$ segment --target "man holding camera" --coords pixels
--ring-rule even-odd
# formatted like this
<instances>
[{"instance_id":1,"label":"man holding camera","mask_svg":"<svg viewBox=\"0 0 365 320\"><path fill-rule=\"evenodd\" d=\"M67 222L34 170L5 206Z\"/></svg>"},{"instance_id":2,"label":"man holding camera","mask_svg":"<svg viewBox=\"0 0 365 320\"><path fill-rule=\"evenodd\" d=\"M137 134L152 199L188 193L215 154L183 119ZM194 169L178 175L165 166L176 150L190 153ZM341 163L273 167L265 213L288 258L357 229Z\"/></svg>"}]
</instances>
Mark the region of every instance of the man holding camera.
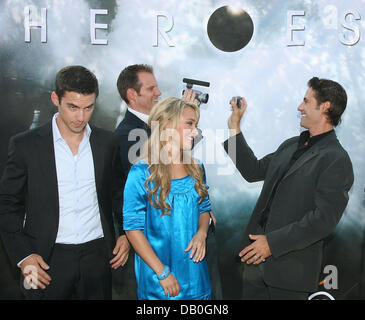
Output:
<instances>
[{"instance_id":1,"label":"man holding camera","mask_svg":"<svg viewBox=\"0 0 365 320\"><path fill-rule=\"evenodd\" d=\"M151 66L143 64L134 64L126 67L120 74L117 81L117 86L120 96L126 103L128 107L124 118L118 126L115 132L119 138L120 149L122 168L126 177L131 166L140 154L140 150L150 135L151 131L147 124L150 112L161 94ZM213 222L213 226L209 230L207 240L207 257L211 280L212 294L213 299L221 300L222 296L220 278L217 261L215 239L214 235L210 234L216 222L213 212L210 212ZM194 90L186 89L183 95L183 99L189 102L196 102Z\"/></svg>"},{"instance_id":2,"label":"man holding camera","mask_svg":"<svg viewBox=\"0 0 365 320\"><path fill-rule=\"evenodd\" d=\"M314 77L308 83L308 89L298 109L301 114L301 126L307 129L298 136L284 141L276 151L258 160L248 145L240 129L240 122L248 104L243 97L241 107L232 101L233 112L228 121L229 127L234 134L224 144L225 149L244 178L249 182L264 181L261 193L245 231L242 246L243 250L239 254L241 261L245 263L243 274L243 299L286 299L307 299L310 293L317 290L322 263L323 240L332 232L338 223L348 202L348 194L354 179L352 166L350 158L337 139L334 129L340 122L347 103L346 91L337 83L333 81Z\"/></svg>"}]
</instances>

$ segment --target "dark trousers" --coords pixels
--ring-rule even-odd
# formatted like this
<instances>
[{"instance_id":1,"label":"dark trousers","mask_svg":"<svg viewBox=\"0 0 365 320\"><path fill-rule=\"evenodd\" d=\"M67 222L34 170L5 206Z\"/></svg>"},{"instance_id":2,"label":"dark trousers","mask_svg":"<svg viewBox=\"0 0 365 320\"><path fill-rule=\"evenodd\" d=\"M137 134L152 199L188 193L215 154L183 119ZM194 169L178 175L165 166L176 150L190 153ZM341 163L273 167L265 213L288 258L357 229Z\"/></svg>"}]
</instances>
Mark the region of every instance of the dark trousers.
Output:
<instances>
[{"instance_id":1,"label":"dark trousers","mask_svg":"<svg viewBox=\"0 0 365 320\"><path fill-rule=\"evenodd\" d=\"M217 252L217 247L215 235L215 230L214 226L212 222L208 230L207 236L206 247L206 258L208 266L209 271L211 288L212 292L212 300L223 300L222 293L221 279L219 270Z\"/></svg>"},{"instance_id":2,"label":"dark trousers","mask_svg":"<svg viewBox=\"0 0 365 320\"><path fill-rule=\"evenodd\" d=\"M27 299L65 300L72 299L98 299L112 299L111 267L109 263L110 257L104 238L77 245L67 244L55 244L53 251L48 263L50 269L46 271L52 279L46 289L27 289L22 283L23 291Z\"/></svg>"},{"instance_id":3,"label":"dark trousers","mask_svg":"<svg viewBox=\"0 0 365 320\"><path fill-rule=\"evenodd\" d=\"M251 265L243 264L242 283L242 299L245 300L307 300L310 294L309 292L301 292L282 289L269 286L264 282L263 277L263 262L257 265L249 264ZM257 225L256 235L265 234L265 228Z\"/></svg>"},{"instance_id":4,"label":"dark trousers","mask_svg":"<svg viewBox=\"0 0 365 320\"><path fill-rule=\"evenodd\" d=\"M262 263L258 265L245 265L242 276L243 283L242 292L242 299L245 300L307 300L310 294L309 292L301 292L282 289L269 286L264 282L263 278Z\"/></svg>"}]
</instances>

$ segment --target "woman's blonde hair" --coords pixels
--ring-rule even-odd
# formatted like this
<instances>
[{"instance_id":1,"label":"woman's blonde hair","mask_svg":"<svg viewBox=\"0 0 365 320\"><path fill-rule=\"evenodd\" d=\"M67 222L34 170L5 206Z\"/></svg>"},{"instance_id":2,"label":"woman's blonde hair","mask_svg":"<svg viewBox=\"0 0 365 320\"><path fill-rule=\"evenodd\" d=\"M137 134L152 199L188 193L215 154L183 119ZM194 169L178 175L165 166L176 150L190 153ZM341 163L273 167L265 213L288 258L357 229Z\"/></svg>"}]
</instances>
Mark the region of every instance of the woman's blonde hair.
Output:
<instances>
[{"instance_id":1,"label":"woman's blonde hair","mask_svg":"<svg viewBox=\"0 0 365 320\"><path fill-rule=\"evenodd\" d=\"M185 107L191 107L195 112L199 121L200 112L198 106L193 103L186 102L176 98L165 98L153 107L150 114L148 124L151 129L151 136L143 146L140 158L149 164L150 175L145 182L145 187L148 192L148 201L156 208L162 210L162 214L168 214L171 209L166 200L171 188L171 173L170 169L171 157L171 150L168 146L168 139L166 139L166 134L170 137L178 132L180 124L180 120ZM192 158L190 154L190 150L183 150L183 162L186 170L189 175L196 180L195 189L201 198L199 203L208 195L207 188L203 182L203 170L199 163Z\"/></svg>"}]
</instances>

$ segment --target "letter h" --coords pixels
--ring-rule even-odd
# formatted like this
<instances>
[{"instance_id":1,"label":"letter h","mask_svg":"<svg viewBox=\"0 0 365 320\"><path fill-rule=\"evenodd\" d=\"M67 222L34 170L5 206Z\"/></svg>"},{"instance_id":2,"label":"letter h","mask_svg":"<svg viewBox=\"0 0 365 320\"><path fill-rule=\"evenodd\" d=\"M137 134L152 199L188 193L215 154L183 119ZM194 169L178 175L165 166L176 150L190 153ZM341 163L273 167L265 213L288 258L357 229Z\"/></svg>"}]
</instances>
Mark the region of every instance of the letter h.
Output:
<instances>
[{"instance_id":1,"label":"letter h","mask_svg":"<svg viewBox=\"0 0 365 320\"><path fill-rule=\"evenodd\" d=\"M24 17L25 38L25 42L31 42L30 29L32 27L40 27L41 29L41 41L42 43L47 42L47 9L45 8L41 8L41 18L39 22L39 18L31 21L30 17L30 13L31 11L29 6L28 6L24 8L24 12L25 18Z\"/></svg>"}]
</instances>

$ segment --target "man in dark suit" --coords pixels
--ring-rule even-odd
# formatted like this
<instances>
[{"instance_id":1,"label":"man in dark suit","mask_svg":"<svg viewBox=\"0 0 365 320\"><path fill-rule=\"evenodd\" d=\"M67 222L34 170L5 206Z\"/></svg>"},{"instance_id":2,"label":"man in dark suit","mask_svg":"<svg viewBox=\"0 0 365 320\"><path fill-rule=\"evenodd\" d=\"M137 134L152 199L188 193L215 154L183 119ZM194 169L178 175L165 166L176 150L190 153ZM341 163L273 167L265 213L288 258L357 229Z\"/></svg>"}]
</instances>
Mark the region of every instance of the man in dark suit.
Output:
<instances>
[{"instance_id":1,"label":"man in dark suit","mask_svg":"<svg viewBox=\"0 0 365 320\"><path fill-rule=\"evenodd\" d=\"M298 136L284 141L276 151L258 160L246 142L240 128L240 121L247 107L246 101L242 97L242 105L239 109L232 101L233 112L227 123L233 134L224 144L225 149L234 162L241 175L249 182L264 181L262 190L244 234L242 246L243 250L239 254L241 261L245 263L243 273L243 299L306 299L310 293L317 290L322 263L323 240L332 232L339 221L348 202L348 193L353 183L354 176L350 158L337 139L334 129L340 122L342 114L346 107L347 97L345 90L337 83L333 81L314 77L308 83L308 89L298 109L301 114L301 126L307 129Z\"/></svg>"},{"instance_id":2,"label":"man in dark suit","mask_svg":"<svg viewBox=\"0 0 365 320\"><path fill-rule=\"evenodd\" d=\"M51 95L51 101L59 108L52 121L36 129L19 134L10 139L8 158L0 185L0 235L12 263L20 268L24 278L22 289L28 299L111 299L111 271L126 263L130 246L124 234L115 241L113 218L113 212L121 217L121 196L124 177L120 167L119 145L113 133L88 125L98 93L98 83L95 75L82 66L70 66L60 70L56 77L55 90Z\"/></svg>"},{"instance_id":3,"label":"man in dark suit","mask_svg":"<svg viewBox=\"0 0 365 320\"><path fill-rule=\"evenodd\" d=\"M120 74L117 81L117 86L120 96L126 103L128 107L124 118L118 126L115 132L119 139L121 160L123 172L127 176L131 166L140 154L140 149L147 140L150 134L150 129L147 124L149 115L152 108L158 101L158 99L161 94L151 66L142 64L127 66Z\"/></svg>"},{"instance_id":4,"label":"man in dark suit","mask_svg":"<svg viewBox=\"0 0 365 320\"><path fill-rule=\"evenodd\" d=\"M121 98L125 101L128 106L125 116L115 131L119 138L122 166L124 174L127 176L131 166L139 156L141 148L151 134L151 131L147 124L149 115L152 108L158 101L158 99L161 94L151 66L143 64L137 64L126 67L120 74L117 81L117 87ZM216 252L216 244L213 232L216 221L214 214L210 212L211 217L213 222L208 232L207 243L207 253L206 258L208 262L211 280L212 294L213 298L217 300L222 299L222 292ZM191 102L196 102L194 90L188 89L184 93L182 99ZM133 285L134 292L136 292L135 284ZM129 269L130 276L135 277L131 273Z\"/></svg>"}]
</instances>

